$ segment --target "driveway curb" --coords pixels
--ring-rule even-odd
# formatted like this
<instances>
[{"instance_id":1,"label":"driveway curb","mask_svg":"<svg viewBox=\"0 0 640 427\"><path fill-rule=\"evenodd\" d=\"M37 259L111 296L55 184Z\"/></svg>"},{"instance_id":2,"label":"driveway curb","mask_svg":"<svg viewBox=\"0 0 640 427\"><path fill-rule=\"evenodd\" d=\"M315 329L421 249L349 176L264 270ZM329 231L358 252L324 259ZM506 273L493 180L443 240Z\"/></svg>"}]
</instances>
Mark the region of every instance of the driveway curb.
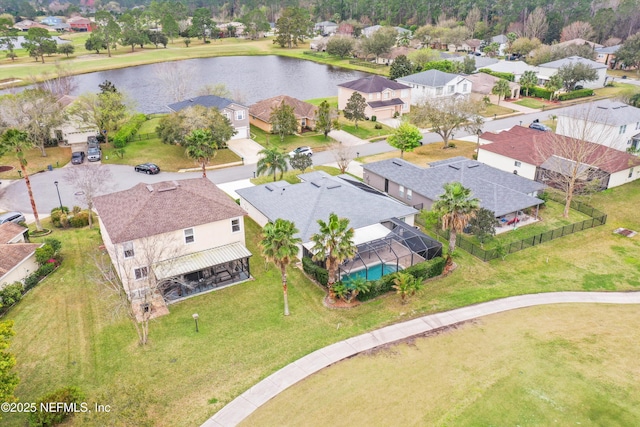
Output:
<instances>
[{"instance_id":1,"label":"driveway curb","mask_svg":"<svg viewBox=\"0 0 640 427\"><path fill-rule=\"evenodd\" d=\"M581 303L628 304L640 304L640 292L557 292L551 293L532 294L510 297L425 316L386 327L341 341L315 351L297 360L264 379L236 398L205 422L202 427L225 427L236 426L262 405L289 387L328 366L344 359L385 344L392 343L413 336L480 317L516 309L549 304Z\"/></svg>"}]
</instances>

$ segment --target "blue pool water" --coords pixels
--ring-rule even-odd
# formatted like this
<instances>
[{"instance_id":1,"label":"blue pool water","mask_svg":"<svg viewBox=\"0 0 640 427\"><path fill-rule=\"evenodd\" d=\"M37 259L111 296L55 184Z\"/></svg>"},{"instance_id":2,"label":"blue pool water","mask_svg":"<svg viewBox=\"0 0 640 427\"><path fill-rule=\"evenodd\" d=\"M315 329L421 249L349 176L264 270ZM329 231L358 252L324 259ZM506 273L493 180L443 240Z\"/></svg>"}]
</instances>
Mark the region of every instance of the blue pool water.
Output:
<instances>
[{"instance_id":1,"label":"blue pool water","mask_svg":"<svg viewBox=\"0 0 640 427\"><path fill-rule=\"evenodd\" d=\"M397 270L396 265L391 265L379 264L377 265L371 266L367 269L363 269L351 272L351 273L343 276L341 280L345 281L353 279L360 277L365 277L369 281L377 280L383 276L396 272Z\"/></svg>"}]
</instances>

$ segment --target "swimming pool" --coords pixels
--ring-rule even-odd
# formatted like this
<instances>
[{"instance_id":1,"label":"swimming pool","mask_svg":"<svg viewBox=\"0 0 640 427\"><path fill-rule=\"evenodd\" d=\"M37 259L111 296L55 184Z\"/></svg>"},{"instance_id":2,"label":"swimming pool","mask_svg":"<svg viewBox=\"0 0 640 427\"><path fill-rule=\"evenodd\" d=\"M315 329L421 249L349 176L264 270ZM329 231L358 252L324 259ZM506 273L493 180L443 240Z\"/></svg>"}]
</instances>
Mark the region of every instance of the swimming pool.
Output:
<instances>
[{"instance_id":1,"label":"swimming pool","mask_svg":"<svg viewBox=\"0 0 640 427\"><path fill-rule=\"evenodd\" d=\"M369 281L377 280L383 276L393 273L397 271L396 265L376 264L378 265L369 266L368 269L364 269L358 270L342 276L343 281L351 280L360 277L365 277Z\"/></svg>"}]
</instances>

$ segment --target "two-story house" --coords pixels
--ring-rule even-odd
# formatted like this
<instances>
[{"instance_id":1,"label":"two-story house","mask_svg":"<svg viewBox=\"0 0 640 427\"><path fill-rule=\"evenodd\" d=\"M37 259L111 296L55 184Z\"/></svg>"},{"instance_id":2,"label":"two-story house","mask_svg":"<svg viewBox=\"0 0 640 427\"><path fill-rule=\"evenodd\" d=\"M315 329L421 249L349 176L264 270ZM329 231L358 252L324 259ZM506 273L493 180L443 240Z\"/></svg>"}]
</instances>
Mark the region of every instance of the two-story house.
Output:
<instances>
[{"instance_id":1,"label":"two-story house","mask_svg":"<svg viewBox=\"0 0 640 427\"><path fill-rule=\"evenodd\" d=\"M604 87L606 76L607 65L587 59L577 56L572 56L566 58L541 64L539 65L538 78L543 83L549 80L551 76L555 75L562 67L580 63L595 69L597 74L597 79L593 81L583 81L578 83L586 88L594 89Z\"/></svg>"},{"instance_id":2,"label":"two-story house","mask_svg":"<svg viewBox=\"0 0 640 427\"><path fill-rule=\"evenodd\" d=\"M295 98L284 95L262 100L252 105L249 109L250 124L268 132L273 132L273 127L271 121L271 115L274 110L284 105L291 107L294 115L298 124L297 132L301 132L305 129L315 129L315 124L317 107L313 105Z\"/></svg>"},{"instance_id":3,"label":"two-story house","mask_svg":"<svg viewBox=\"0 0 640 427\"><path fill-rule=\"evenodd\" d=\"M558 121L556 133L563 135L581 139L600 144L622 151L632 150L636 151L640 150L640 109L621 102L605 99L596 102L572 106L557 111Z\"/></svg>"},{"instance_id":4,"label":"two-story house","mask_svg":"<svg viewBox=\"0 0 640 427\"><path fill-rule=\"evenodd\" d=\"M447 73L437 70L432 69L400 78L397 79L398 82L406 85L412 88L411 104L415 105L419 105L430 99L455 96L467 96L471 93L472 85L471 81L465 77L455 74Z\"/></svg>"},{"instance_id":5,"label":"two-story house","mask_svg":"<svg viewBox=\"0 0 640 427\"><path fill-rule=\"evenodd\" d=\"M411 88L404 84L376 75L366 77L338 85L338 108L343 111L350 97L356 92L363 96L367 102L367 106L365 110L365 116L370 117L375 116L379 119L391 118L405 114L410 111L411 97Z\"/></svg>"},{"instance_id":6,"label":"two-story house","mask_svg":"<svg viewBox=\"0 0 640 427\"><path fill-rule=\"evenodd\" d=\"M249 259L252 255L245 246L244 210L206 177L176 181L168 181L151 184L140 183L130 189L96 197L95 208L99 215L100 228L105 247L135 311L140 317L146 313L152 317L167 313L166 303L225 286L235 284L250 278Z\"/></svg>"},{"instance_id":7,"label":"two-story house","mask_svg":"<svg viewBox=\"0 0 640 427\"><path fill-rule=\"evenodd\" d=\"M231 139L241 139L250 138L250 131L248 107L229 99L213 95L205 95L192 98L168 105L167 107L171 112L175 112L197 105L209 108L215 108L230 121L237 133Z\"/></svg>"}]
</instances>

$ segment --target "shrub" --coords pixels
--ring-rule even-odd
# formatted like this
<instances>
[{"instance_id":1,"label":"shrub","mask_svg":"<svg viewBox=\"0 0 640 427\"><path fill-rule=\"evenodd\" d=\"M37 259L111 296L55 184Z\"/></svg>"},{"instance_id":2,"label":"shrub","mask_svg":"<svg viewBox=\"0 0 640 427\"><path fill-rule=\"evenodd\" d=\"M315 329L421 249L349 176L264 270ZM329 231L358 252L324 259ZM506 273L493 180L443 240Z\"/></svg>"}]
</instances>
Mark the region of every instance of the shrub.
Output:
<instances>
[{"instance_id":1,"label":"shrub","mask_svg":"<svg viewBox=\"0 0 640 427\"><path fill-rule=\"evenodd\" d=\"M111 140L114 146L119 148L124 147L129 140L137 133L140 127L147 119L145 114L140 113L135 115L117 131Z\"/></svg>"},{"instance_id":2,"label":"shrub","mask_svg":"<svg viewBox=\"0 0 640 427\"><path fill-rule=\"evenodd\" d=\"M69 208L63 205L62 210L58 207L55 208L51 210L51 219L53 226L58 227L58 228L62 227L61 220L61 216L69 213Z\"/></svg>"},{"instance_id":3,"label":"shrub","mask_svg":"<svg viewBox=\"0 0 640 427\"><path fill-rule=\"evenodd\" d=\"M7 307L11 306L20 300L22 296L23 288L23 284L19 282L15 282L12 284L7 286L0 291L0 307Z\"/></svg>"},{"instance_id":4,"label":"shrub","mask_svg":"<svg viewBox=\"0 0 640 427\"><path fill-rule=\"evenodd\" d=\"M456 144L451 142L452 143L448 143L448 148L456 148Z\"/></svg>"},{"instance_id":5,"label":"shrub","mask_svg":"<svg viewBox=\"0 0 640 427\"><path fill-rule=\"evenodd\" d=\"M51 245L45 244L43 246L35 250L35 256L37 263L41 266L47 263L51 259L54 257L55 251Z\"/></svg>"},{"instance_id":6,"label":"shrub","mask_svg":"<svg viewBox=\"0 0 640 427\"><path fill-rule=\"evenodd\" d=\"M77 206L73 206L72 211L73 215L75 215L81 212L82 210L82 208L76 205Z\"/></svg>"},{"instance_id":7,"label":"shrub","mask_svg":"<svg viewBox=\"0 0 640 427\"><path fill-rule=\"evenodd\" d=\"M84 398L83 393L76 387L69 386L59 389L42 397L36 402L37 412L33 412L29 414L29 425L34 426L50 426L57 425L65 421L73 412L74 403L79 411L80 405ZM46 404L49 403L66 403L65 408L72 411L49 412L45 411L40 411L41 404Z\"/></svg>"},{"instance_id":8,"label":"shrub","mask_svg":"<svg viewBox=\"0 0 640 427\"><path fill-rule=\"evenodd\" d=\"M550 100L552 97L554 92L543 88L538 87L534 87L529 89L529 94L534 97L538 97L543 99Z\"/></svg>"},{"instance_id":9,"label":"shrub","mask_svg":"<svg viewBox=\"0 0 640 427\"><path fill-rule=\"evenodd\" d=\"M580 98L594 95L594 91L590 89L581 89L579 90L575 90L571 92L566 93L558 95L558 100L562 101Z\"/></svg>"},{"instance_id":10,"label":"shrub","mask_svg":"<svg viewBox=\"0 0 640 427\"><path fill-rule=\"evenodd\" d=\"M311 259L307 257L303 257L302 261L303 269L306 273L310 275L323 286L326 287L328 282L328 271L325 269L315 264Z\"/></svg>"},{"instance_id":11,"label":"shrub","mask_svg":"<svg viewBox=\"0 0 640 427\"><path fill-rule=\"evenodd\" d=\"M36 274L37 275L39 279L41 279L45 277L51 273L56 267L56 263L50 262L45 264L38 268L34 274Z\"/></svg>"},{"instance_id":12,"label":"shrub","mask_svg":"<svg viewBox=\"0 0 640 427\"><path fill-rule=\"evenodd\" d=\"M89 214L87 211L83 211L78 213L69 219L69 223L72 227L77 228L81 228L88 225L89 221Z\"/></svg>"},{"instance_id":13,"label":"shrub","mask_svg":"<svg viewBox=\"0 0 640 427\"><path fill-rule=\"evenodd\" d=\"M24 282L24 292L26 292L36 286L40 280L40 278L37 273L33 273L26 278Z\"/></svg>"},{"instance_id":14,"label":"shrub","mask_svg":"<svg viewBox=\"0 0 640 427\"><path fill-rule=\"evenodd\" d=\"M371 121L376 122L377 120L377 116L373 115L371 117Z\"/></svg>"},{"instance_id":15,"label":"shrub","mask_svg":"<svg viewBox=\"0 0 640 427\"><path fill-rule=\"evenodd\" d=\"M374 126L374 128L378 130L382 129L382 125L380 123L376 123Z\"/></svg>"},{"instance_id":16,"label":"shrub","mask_svg":"<svg viewBox=\"0 0 640 427\"><path fill-rule=\"evenodd\" d=\"M45 244L47 244L53 248L54 252L55 253L56 253L60 250L61 246L61 242L57 239L53 238L45 238L44 241Z\"/></svg>"},{"instance_id":17,"label":"shrub","mask_svg":"<svg viewBox=\"0 0 640 427\"><path fill-rule=\"evenodd\" d=\"M504 79L510 82L514 82L515 80L515 75L512 73L503 72L499 72L484 68L477 70L480 72L482 72L499 78Z\"/></svg>"}]
</instances>

